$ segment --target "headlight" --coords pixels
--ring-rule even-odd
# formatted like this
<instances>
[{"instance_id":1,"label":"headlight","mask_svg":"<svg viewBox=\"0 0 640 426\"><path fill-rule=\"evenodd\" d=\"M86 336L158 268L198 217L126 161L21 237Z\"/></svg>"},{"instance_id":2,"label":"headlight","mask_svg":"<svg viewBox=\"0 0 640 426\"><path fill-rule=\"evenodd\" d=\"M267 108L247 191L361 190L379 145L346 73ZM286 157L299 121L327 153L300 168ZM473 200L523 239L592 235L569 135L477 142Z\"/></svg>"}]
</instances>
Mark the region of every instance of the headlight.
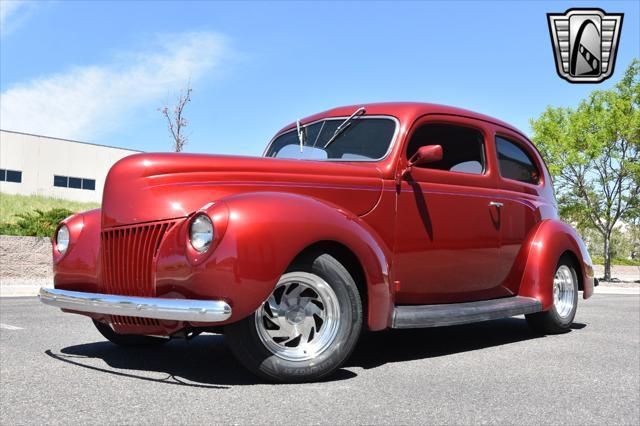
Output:
<instances>
[{"instance_id":1,"label":"headlight","mask_svg":"<svg viewBox=\"0 0 640 426\"><path fill-rule=\"evenodd\" d=\"M213 239L213 225L208 216L204 214L199 214L196 218L192 220L189 231L190 240L191 244L195 250L201 253L205 252L211 244Z\"/></svg>"},{"instance_id":2,"label":"headlight","mask_svg":"<svg viewBox=\"0 0 640 426\"><path fill-rule=\"evenodd\" d=\"M63 225L59 227L56 236L56 247L59 253L64 254L67 250L69 243L69 231L67 225Z\"/></svg>"}]
</instances>

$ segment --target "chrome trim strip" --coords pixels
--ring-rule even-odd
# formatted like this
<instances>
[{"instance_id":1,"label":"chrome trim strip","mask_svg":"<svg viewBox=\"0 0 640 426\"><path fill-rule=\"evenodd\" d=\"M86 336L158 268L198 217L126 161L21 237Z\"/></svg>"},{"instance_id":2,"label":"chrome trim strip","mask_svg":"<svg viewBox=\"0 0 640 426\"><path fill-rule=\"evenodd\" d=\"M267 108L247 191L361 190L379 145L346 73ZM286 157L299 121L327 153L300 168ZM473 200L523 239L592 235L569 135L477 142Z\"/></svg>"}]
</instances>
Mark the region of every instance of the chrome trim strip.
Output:
<instances>
[{"instance_id":1,"label":"chrome trim strip","mask_svg":"<svg viewBox=\"0 0 640 426\"><path fill-rule=\"evenodd\" d=\"M215 301L184 299L169 299L127 296L80 292L47 288L42 287L39 293L39 298L42 303L59 308L83 312L138 317L165 320L209 322L219 322L227 320L231 316L232 308L225 301Z\"/></svg>"},{"instance_id":2,"label":"chrome trim strip","mask_svg":"<svg viewBox=\"0 0 640 426\"><path fill-rule=\"evenodd\" d=\"M339 162L377 162L385 160L388 157L396 143L397 136L400 130L400 122L396 117L389 115L364 115L357 118L360 119L387 119L393 121L395 124L395 128L387 150L383 157L376 159L352 159L348 160L338 159L310 160L312 159L297 159L301 161ZM272 138L263 152L262 157L265 158L271 158L278 159L278 157L266 157L267 152L270 150L272 144L278 137L296 130L295 127L280 133L278 133ZM322 121L345 120L348 116L342 116L340 117L324 117L308 123L304 123L303 126L306 127Z\"/></svg>"},{"instance_id":3,"label":"chrome trim strip","mask_svg":"<svg viewBox=\"0 0 640 426\"><path fill-rule=\"evenodd\" d=\"M506 298L470 302L430 305L398 305L394 307L392 321L392 328L422 328L455 325L504 318L524 314L528 314L542 311L542 305L540 301L534 298L519 296L504 297Z\"/></svg>"}]
</instances>

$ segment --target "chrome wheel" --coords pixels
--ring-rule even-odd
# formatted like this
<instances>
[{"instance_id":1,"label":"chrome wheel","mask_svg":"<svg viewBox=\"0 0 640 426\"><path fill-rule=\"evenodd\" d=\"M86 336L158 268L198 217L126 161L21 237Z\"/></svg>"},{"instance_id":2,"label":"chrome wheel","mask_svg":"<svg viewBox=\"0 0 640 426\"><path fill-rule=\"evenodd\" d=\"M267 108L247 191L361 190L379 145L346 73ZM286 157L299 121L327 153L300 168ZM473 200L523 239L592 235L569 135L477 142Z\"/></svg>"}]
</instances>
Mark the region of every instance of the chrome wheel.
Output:
<instances>
[{"instance_id":1,"label":"chrome wheel","mask_svg":"<svg viewBox=\"0 0 640 426\"><path fill-rule=\"evenodd\" d=\"M268 299L258 310L255 315L255 324L260 340L274 355L289 361L301 361L311 359L319 355L329 347L337 335L340 318L339 301L334 291L326 281L314 274L303 272L291 272L283 275Z\"/></svg>"},{"instance_id":2,"label":"chrome wheel","mask_svg":"<svg viewBox=\"0 0 640 426\"><path fill-rule=\"evenodd\" d=\"M554 304L557 314L563 319L568 317L573 310L574 306L576 287L575 277L571 269L565 265L561 265L557 270L554 279L553 293L554 297Z\"/></svg>"}]
</instances>

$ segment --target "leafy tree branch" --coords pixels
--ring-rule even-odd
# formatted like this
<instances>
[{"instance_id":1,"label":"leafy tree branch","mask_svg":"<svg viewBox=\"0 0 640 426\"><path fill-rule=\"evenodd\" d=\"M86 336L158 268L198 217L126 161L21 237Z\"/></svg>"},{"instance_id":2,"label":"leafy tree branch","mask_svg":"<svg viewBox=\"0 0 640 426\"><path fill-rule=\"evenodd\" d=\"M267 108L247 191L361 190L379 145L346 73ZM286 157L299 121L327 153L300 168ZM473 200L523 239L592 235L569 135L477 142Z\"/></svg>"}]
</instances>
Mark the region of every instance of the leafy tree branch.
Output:
<instances>
[{"instance_id":1,"label":"leafy tree branch","mask_svg":"<svg viewBox=\"0 0 640 426\"><path fill-rule=\"evenodd\" d=\"M584 230L595 229L602 237L605 268L605 279L611 279L611 240L614 230L621 220L631 223L637 222L640 217L639 189L640 175L640 61L634 60L626 70L620 82L612 89L594 91L575 108L549 107L536 119L530 120L534 133L533 140L540 150L553 177L561 217Z\"/></svg>"}]
</instances>

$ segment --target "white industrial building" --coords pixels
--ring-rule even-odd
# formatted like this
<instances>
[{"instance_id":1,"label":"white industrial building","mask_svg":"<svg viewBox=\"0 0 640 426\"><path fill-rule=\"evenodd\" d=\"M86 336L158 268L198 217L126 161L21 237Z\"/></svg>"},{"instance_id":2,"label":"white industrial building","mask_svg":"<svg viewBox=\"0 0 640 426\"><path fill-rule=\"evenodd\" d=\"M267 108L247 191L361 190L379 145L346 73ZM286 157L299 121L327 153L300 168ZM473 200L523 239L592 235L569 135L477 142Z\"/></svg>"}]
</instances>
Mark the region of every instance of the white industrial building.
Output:
<instances>
[{"instance_id":1,"label":"white industrial building","mask_svg":"<svg viewBox=\"0 0 640 426\"><path fill-rule=\"evenodd\" d=\"M17 132L0 130L0 192L6 194L39 195L84 202L101 202L105 180L110 167L120 159L139 151Z\"/></svg>"}]
</instances>

